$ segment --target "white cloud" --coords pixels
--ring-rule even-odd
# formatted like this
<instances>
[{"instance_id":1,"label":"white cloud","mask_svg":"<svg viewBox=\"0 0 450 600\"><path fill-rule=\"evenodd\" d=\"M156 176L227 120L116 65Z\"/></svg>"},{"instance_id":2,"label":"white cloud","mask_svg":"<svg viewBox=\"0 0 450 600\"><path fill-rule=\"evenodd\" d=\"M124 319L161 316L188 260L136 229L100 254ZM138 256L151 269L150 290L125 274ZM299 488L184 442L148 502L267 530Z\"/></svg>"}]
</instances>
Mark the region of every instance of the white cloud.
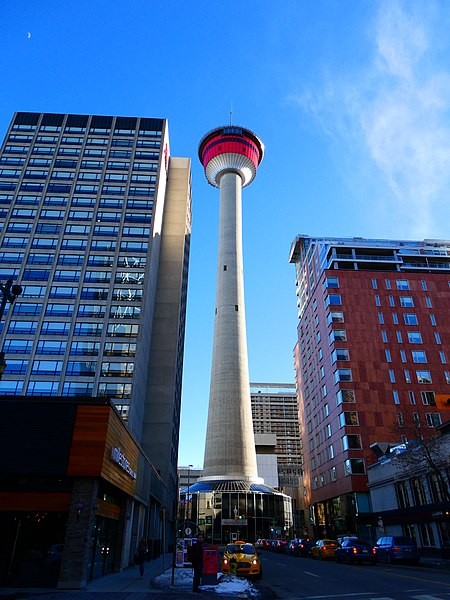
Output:
<instances>
[{"instance_id":1,"label":"white cloud","mask_svg":"<svg viewBox=\"0 0 450 600\"><path fill-rule=\"evenodd\" d=\"M391 193L392 208L402 225L401 230L409 233L409 237L437 237L444 235L450 213L448 198L450 179L450 77L443 66L437 62L437 43L443 42L438 27L444 27L434 13L437 5L387 0L379 4L380 9L372 26L370 43L373 53L370 63L362 66L356 77L334 73L327 80L319 94L295 99L305 108L314 114L324 129L339 144L353 149L352 158L366 170L370 162ZM355 164L355 177L358 172L358 164Z\"/></svg>"}]
</instances>

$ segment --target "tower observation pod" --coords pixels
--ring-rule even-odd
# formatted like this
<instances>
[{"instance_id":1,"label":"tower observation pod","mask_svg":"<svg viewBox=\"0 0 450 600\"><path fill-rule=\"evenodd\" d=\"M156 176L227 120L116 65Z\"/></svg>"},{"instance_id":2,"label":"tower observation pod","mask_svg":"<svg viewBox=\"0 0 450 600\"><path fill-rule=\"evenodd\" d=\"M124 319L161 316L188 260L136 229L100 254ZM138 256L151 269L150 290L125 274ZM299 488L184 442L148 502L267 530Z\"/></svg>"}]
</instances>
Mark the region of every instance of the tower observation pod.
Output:
<instances>
[{"instance_id":1,"label":"tower observation pod","mask_svg":"<svg viewBox=\"0 0 450 600\"><path fill-rule=\"evenodd\" d=\"M211 185L220 189L219 236L213 350L208 417L203 475L199 481L238 481L252 483L263 483L263 479L258 477L251 408L245 314L242 239L242 189L252 182L264 154L264 146L260 139L248 129L231 125L216 128L205 135L199 144L199 158L205 170L206 178Z\"/></svg>"}]
</instances>

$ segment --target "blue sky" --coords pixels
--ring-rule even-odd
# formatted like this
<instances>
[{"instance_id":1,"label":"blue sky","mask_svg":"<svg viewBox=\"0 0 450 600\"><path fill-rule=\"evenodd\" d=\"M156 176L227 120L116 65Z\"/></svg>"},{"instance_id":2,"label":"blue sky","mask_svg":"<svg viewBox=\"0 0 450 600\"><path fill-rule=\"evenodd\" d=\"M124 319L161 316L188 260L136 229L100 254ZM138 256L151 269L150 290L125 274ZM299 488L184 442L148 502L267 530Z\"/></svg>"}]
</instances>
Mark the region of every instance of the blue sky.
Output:
<instances>
[{"instance_id":1,"label":"blue sky","mask_svg":"<svg viewBox=\"0 0 450 600\"><path fill-rule=\"evenodd\" d=\"M199 139L209 130L228 121L233 106L233 122L253 129L265 143L266 154L254 183L244 191L244 253L250 380L257 382L295 382L292 355L297 325L294 267L288 263L290 245L297 234L417 239L449 238L450 124L450 5L447 1L310 0L209 2L202 0L89 0L16 0L2 3L0 24L2 91L0 95L0 133L3 137L14 110L163 117L168 118L172 155L192 157L193 221L179 465L202 466L208 400L213 328L217 247L218 191L207 184L196 156Z\"/></svg>"}]
</instances>

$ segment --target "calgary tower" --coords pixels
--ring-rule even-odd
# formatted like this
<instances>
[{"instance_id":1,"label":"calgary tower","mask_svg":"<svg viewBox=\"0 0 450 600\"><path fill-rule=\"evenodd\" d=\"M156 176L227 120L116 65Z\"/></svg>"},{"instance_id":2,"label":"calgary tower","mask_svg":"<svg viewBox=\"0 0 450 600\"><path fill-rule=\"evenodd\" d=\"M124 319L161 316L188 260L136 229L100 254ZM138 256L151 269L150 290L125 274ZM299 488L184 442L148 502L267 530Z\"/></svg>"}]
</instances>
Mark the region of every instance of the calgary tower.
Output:
<instances>
[{"instance_id":1,"label":"calgary tower","mask_svg":"<svg viewBox=\"0 0 450 600\"><path fill-rule=\"evenodd\" d=\"M238 481L252 483L263 483L263 479L258 477L252 419L248 365L245 313L242 241L242 188L248 186L255 178L257 169L264 155L264 145L254 133L242 127L229 125L216 128L205 135L199 144L199 156L209 183L220 190L219 239L214 334L209 406L203 476L199 481Z\"/></svg>"}]
</instances>

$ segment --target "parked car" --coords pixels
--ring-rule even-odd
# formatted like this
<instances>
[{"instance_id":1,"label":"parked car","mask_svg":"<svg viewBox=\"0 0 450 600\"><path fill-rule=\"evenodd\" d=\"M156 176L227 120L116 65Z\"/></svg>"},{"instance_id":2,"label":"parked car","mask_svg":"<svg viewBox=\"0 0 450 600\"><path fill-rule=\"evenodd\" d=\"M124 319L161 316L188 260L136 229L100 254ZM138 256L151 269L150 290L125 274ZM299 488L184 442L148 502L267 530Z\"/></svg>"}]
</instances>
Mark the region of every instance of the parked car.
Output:
<instances>
[{"instance_id":1,"label":"parked car","mask_svg":"<svg viewBox=\"0 0 450 600\"><path fill-rule=\"evenodd\" d=\"M256 579L260 579L262 575L262 571L260 561L253 544L242 541L238 541L227 545L221 560L220 566L222 573L229 574L235 574L241 576L245 576Z\"/></svg>"},{"instance_id":2,"label":"parked car","mask_svg":"<svg viewBox=\"0 0 450 600\"><path fill-rule=\"evenodd\" d=\"M264 539L258 539L255 543L255 548L258 549L263 549L265 548L265 544L266 540Z\"/></svg>"},{"instance_id":3,"label":"parked car","mask_svg":"<svg viewBox=\"0 0 450 600\"><path fill-rule=\"evenodd\" d=\"M312 556L311 555L311 550L315 543L314 541L309 538L303 538L298 540L298 551L297 556L304 557Z\"/></svg>"},{"instance_id":4,"label":"parked car","mask_svg":"<svg viewBox=\"0 0 450 600\"><path fill-rule=\"evenodd\" d=\"M377 552L377 556L380 561L384 561L388 563L406 563L419 564L420 558L416 542L412 538L404 536L384 536L378 540L375 546Z\"/></svg>"},{"instance_id":5,"label":"parked car","mask_svg":"<svg viewBox=\"0 0 450 600\"><path fill-rule=\"evenodd\" d=\"M299 540L297 539L291 539L287 545L287 553L290 555L294 556L298 554L297 548L299 543Z\"/></svg>"},{"instance_id":6,"label":"parked car","mask_svg":"<svg viewBox=\"0 0 450 600\"><path fill-rule=\"evenodd\" d=\"M318 540L314 546L312 546L311 550L312 558L324 559L327 558L334 558L337 549L339 545L336 540L326 539Z\"/></svg>"},{"instance_id":7,"label":"parked car","mask_svg":"<svg viewBox=\"0 0 450 600\"><path fill-rule=\"evenodd\" d=\"M358 563L365 562L375 565L377 561L376 549L367 541L356 538L345 538L342 542L341 546L337 548L335 554L336 562Z\"/></svg>"}]
</instances>

